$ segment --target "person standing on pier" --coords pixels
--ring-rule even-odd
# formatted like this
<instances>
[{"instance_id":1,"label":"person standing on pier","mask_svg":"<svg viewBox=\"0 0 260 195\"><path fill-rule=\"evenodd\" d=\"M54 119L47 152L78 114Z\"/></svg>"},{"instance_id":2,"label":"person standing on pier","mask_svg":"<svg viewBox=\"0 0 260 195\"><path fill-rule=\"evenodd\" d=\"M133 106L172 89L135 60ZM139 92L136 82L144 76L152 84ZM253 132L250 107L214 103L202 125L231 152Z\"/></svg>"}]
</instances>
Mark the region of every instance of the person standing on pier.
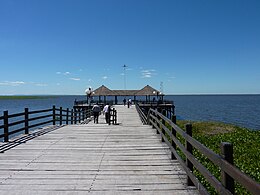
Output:
<instances>
[{"instance_id":1,"label":"person standing on pier","mask_svg":"<svg viewBox=\"0 0 260 195\"><path fill-rule=\"evenodd\" d=\"M129 98L127 104L128 104L128 108L131 106L132 102L131 98Z\"/></svg>"},{"instance_id":2,"label":"person standing on pier","mask_svg":"<svg viewBox=\"0 0 260 195\"><path fill-rule=\"evenodd\" d=\"M94 123L97 123L98 125L98 120L101 109L99 105L97 103L93 106L92 110L94 117Z\"/></svg>"},{"instance_id":3,"label":"person standing on pier","mask_svg":"<svg viewBox=\"0 0 260 195\"><path fill-rule=\"evenodd\" d=\"M110 117L110 113L111 109L109 105L107 103L106 105L103 109L103 113L105 114L106 123L108 123L109 125Z\"/></svg>"}]
</instances>

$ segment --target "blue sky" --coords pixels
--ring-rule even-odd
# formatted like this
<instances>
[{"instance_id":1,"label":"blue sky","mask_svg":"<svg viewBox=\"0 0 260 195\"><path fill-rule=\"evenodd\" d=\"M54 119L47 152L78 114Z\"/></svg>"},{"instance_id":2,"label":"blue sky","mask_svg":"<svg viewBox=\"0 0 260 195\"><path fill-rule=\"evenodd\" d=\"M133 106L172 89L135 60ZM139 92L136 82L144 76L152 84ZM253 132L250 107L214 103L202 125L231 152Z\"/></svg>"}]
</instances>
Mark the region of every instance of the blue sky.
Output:
<instances>
[{"instance_id":1,"label":"blue sky","mask_svg":"<svg viewBox=\"0 0 260 195\"><path fill-rule=\"evenodd\" d=\"M160 90L160 83L165 94L239 94L249 93L260 94L260 0L254 0L0 0L0 94L84 94L85 89L90 86L95 89L103 84L112 89L124 89L124 76L126 80L126 89L139 89L148 84ZM128 66L124 74L123 64Z\"/></svg>"}]
</instances>

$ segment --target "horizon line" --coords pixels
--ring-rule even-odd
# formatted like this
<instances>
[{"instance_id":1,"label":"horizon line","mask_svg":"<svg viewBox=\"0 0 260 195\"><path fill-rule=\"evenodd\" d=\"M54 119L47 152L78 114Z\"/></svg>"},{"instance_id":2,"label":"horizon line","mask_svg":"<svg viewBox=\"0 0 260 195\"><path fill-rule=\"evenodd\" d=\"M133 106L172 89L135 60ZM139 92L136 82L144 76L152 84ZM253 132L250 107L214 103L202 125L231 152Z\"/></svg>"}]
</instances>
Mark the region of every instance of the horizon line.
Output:
<instances>
[{"instance_id":1,"label":"horizon line","mask_svg":"<svg viewBox=\"0 0 260 195\"><path fill-rule=\"evenodd\" d=\"M164 94L164 96L177 95L260 95L260 93L179 93L175 94ZM85 96L85 94L0 94L0 96Z\"/></svg>"}]
</instances>

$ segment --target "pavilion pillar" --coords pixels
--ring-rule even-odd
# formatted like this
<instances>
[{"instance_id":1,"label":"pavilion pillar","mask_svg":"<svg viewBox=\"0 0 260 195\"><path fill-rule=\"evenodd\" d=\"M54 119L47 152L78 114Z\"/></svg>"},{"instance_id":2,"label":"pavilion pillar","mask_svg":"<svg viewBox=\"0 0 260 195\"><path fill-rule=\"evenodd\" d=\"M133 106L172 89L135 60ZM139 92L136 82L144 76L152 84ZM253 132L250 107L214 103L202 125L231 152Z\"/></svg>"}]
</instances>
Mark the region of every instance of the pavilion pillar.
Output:
<instances>
[{"instance_id":1,"label":"pavilion pillar","mask_svg":"<svg viewBox=\"0 0 260 195\"><path fill-rule=\"evenodd\" d=\"M99 104L101 101L101 96L99 96Z\"/></svg>"},{"instance_id":2,"label":"pavilion pillar","mask_svg":"<svg viewBox=\"0 0 260 195\"><path fill-rule=\"evenodd\" d=\"M118 100L116 95L115 97L115 102L116 106L118 104Z\"/></svg>"}]
</instances>

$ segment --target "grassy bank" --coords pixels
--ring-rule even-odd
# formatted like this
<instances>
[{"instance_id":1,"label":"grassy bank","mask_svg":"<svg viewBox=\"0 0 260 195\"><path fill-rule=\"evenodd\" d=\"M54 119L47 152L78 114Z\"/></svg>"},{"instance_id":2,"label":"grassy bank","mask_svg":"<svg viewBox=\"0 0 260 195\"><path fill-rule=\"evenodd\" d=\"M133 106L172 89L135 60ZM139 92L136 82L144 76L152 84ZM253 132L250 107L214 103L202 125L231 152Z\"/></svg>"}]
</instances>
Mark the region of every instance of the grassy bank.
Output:
<instances>
[{"instance_id":1,"label":"grassy bank","mask_svg":"<svg viewBox=\"0 0 260 195\"><path fill-rule=\"evenodd\" d=\"M52 98L56 96L19 96L13 95L15 96L0 96L0 100L18 100L33 99L41 99Z\"/></svg>"},{"instance_id":2,"label":"grassy bank","mask_svg":"<svg viewBox=\"0 0 260 195\"><path fill-rule=\"evenodd\" d=\"M220 154L220 142L229 142L233 144L234 154L234 162L235 166L258 182L260 182L260 131L251 131L248 129L239 127L232 125L220 123L212 122L198 122L178 121L177 124L179 126L183 129L185 129L185 124L191 123L193 127L193 137L212 150L218 154ZM214 175L216 177L220 180L220 172L219 168L214 165L207 159L195 150L194 151L194 155L199 159L202 164L208 168ZM202 183L209 189L212 195L217 193L211 188L209 186L204 177L202 176L195 170L195 173ZM242 187L236 183L236 194L250 194Z\"/></svg>"}]
</instances>

